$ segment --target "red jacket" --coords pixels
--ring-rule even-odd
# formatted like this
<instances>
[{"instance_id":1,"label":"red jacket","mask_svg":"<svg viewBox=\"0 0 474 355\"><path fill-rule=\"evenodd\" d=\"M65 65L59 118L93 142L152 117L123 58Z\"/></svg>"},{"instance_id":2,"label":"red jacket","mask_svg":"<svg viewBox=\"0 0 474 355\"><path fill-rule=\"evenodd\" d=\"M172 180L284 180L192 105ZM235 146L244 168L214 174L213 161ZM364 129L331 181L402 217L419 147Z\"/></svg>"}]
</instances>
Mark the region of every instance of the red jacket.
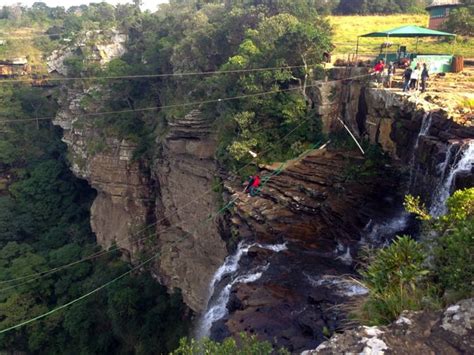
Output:
<instances>
[{"instance_id":1,"label":"red jacket","mask_svg":"<svg viewBox=\"0 0 474 355\"><path fill-rule=\"evenodd\" d=\"M261 182L260 178L259 176L255 176L251 185L253 187L259 187Z\"/></svg>"},{"instance_id":2,"label":"red jacket","mask_svg":"<svg viewBox=\"0 0 474 355\"><path fill-rule=\"evenodd\" d=\"M382 72L384 69L384 64L380 63L377 63L374 67L374 71L377 72Z\"/></svg>"}]
</instances>

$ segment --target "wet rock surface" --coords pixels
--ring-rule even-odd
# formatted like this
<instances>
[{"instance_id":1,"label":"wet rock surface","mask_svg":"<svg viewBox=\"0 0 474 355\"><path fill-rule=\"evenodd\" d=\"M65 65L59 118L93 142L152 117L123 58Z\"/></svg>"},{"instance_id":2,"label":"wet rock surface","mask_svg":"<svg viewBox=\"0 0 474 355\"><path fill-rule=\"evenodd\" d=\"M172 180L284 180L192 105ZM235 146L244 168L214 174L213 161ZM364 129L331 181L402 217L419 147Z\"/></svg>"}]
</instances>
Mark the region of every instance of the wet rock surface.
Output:
<instances>
[{"instance_id":1,"label":"wet rock surface","mask_svg":"<svg viewBox=\"0 0 474 355\"><path fill-rule=\"evenodd\" d=\"M467 299L449 307L443 311L404 312L400 318L389 326L377 327L359 327L334 336L327 341L319 345L315 350L302 352L302 355L331 354L352 354L356 353L371 354L454 354L474 354L474 299Z\"/></svg>"},{"instance_id":2,"label":"wet rock surface","mask_svg":"<svg viewBox=\"0 0 474 355\"><path fill-rule=\"evenodd\" d=\"M344 129L337 118L341 118L356 137L368 139L372 144L378 144L400 167L408 175L405 190L413 194L420 195L429 207L433 202L433 192L440 188L439 183L448 175L469 143L474 140L474 126L468 118L469 114L459 116L459 112L443 102L433 103L430 98L434 93L414 93L406 94L397 89L389 90L370 86L372 78L360 77L353 80L320 82L310 89L310 95L315 106L316 114L322 119L324 132L337 132ZM474 173L456 175L454 183L455 189L474 185ZM347 70L334 70L335 77L356 76L367 73L358 68Z\"/></svg>"},{"instance_id":3,"label":"wet rock surface","mask_svg":"<svg viewBox=\"0 0 474 355\"><path fill-rule=\"evenodd\" d=\"M361 232L371 216L382 215L391 205L385 198L392 182L390 174L354 181L347 177L348 164L357 164L363 161L356 153L342 152L317 151L290 165L279 175L271 178L258 197L252 197L237 192L232 197L239 197L232 220L240 236L262 243L271 244L286 243L287 250L276 253L258 248L251 249L240 263L240 270L255 270L264 264L266 270L257 281L250 283L238 283L233 286L228 304L229 315L214 324L211 335L216 339L244 331L258 336L295 352L313 347L325 339L325 335L338 329L344 323L345 313L338 305L367 292L350 278L354 275L352 259L355 255ZM263 172L262 176L273 173L279 166L275 165Z\"/></svg>"}]
</instances>

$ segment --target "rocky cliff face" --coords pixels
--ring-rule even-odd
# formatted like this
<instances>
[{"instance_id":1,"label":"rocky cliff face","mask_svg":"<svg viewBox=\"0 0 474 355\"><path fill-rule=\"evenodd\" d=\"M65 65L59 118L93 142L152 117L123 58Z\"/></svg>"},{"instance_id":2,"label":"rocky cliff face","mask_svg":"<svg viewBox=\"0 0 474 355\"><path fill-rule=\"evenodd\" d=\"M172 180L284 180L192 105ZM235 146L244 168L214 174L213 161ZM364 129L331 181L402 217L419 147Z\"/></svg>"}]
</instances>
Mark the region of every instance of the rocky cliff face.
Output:
<instances>
[{"instance_id":1,"label":"rocky cliff face","mask_svg":"<svg viewBox=\"0 0 474 355\"><path fill-rule=\"evenodd\" d=\"M211 335L217 339L243 331L254 333L294 352L315 347L342 324L345 316L339 305L366 292L348 276L354 275L353 259L368 233L367 226L390 215L400 204L400 195L407 192L391 169L387 167L368 175L356 176L364 161L360 155L346 151L321 151L309 155L272 177L259 196L252 199L239 192L241 187L226 183L228 200L237 198L234 208L226 217L227 224L211 216L221 207L217 194L212 191L217 170L214 154L217 142L211 124L196 110L169 123L166 134L157 141L156 157L151 161L133 160L134 143L112 137L110 133L103 137L92 123L80 118L84 111L80 104L89 91L78 88L68 90L56 121L64 130L64 140L69 145L73 170L99 192L92 208L92 225L100 244L107 247L115 243L134 260L142 253L160 251L160 259L154 266L154 274L166 287L181 289L185 301L195 312L207 314L206 303L215 304ZM462 127L447 119L444 112L429 114L416 101L368 86L364 80L342 81L335 83L320 83L308 94L329 133L343 128L336 118L343 118L357 137L364 136L383 147L400 167L407 166L406 184L417 187L415 192L428 195L430 185L439 183L441 163L446 162L445 168L451 165L466 139L474 137L472 128ZM223 234L233 236L235 244L240 241L231 271L212 276L227 255ZM277 166L263 167L262 176L275 174ZM404 225L391 233L403 231Z\"/></svg>"},{"instance_id":2,"label":"rocky cliff face","mask_svg":"<svg viewBox=\"0 0 474 355\"><path fill-rule=\"evenodd\" d=\"M98 95L104 99L111 93L99 85L85 87L79 84L72 87L63 87L60 102L61 109L53 122L63 128L63 139L68 145L72 169L77 176L87 180L98 193L91 209L91 224L100 245L106 249L116 244L133 262L141 255L160 251L160 257L154 268L154 275L170 288L179 288L187 305L196 312L200 312L206 304L210 278L227 253L218 231L219 221L207 217L219 209L219 202L212 188L217 168L213 157L216 143L210 124L203 119L198 111L193 111L180 119L170 122L166 136L157 143L157 157L152 162L133 158L137 144L128 140L117 138L112 131L95 125L93 113L101 110L100 100L88 99ZM64 60L74 56L104 64L124 54L126 37L114 30L106 32L91 31L79 36L73 44L54 52L48 59L49 70L65 75L69 72Z\"/></svg>"},{"instance_id":3,"label":"rocky cliff face","mask_svg":"<svg viewBox=\"0 0 474 355\"><path fill-rule=\"evenodd\" d=\"M258 197L251 198L239 192L237 187L227 186L236 202L231 218L233 233L244 240L215 276L214 293L199 329L199 334L206 334L206 326L210 328L211 337L218 339L244 331L257 334L262 338L296 352L321 342L325 335L335 330L344 323L344 310L338 306L364 293L363 289L347 275L354 275L353 259L364 242L380 245L410 228L409 215L403 213L402 198L407 191L420 195L429 203L443 184L448 180L447 188L459 187L459 181L449 181L446 177L454 171L468 145L471 153L474 132L472 127L460 125L449 119L449 113L417 98L372 87L366 79L346 81L316 83L309 95L327 133L341 130L342 126L337 118L341 118L359 139L363 137L380 146L392 159L393 167L403 174L397 175L388 167L380 167L368 174L354 175L365 159L355 153L330 151L311 154L273 177L277 166L264 168L260 174L272 177ZM452 175L466 186L474 186L473 175L468 166L464 174ZM350 73L335 73L335 80L340 75L360 75L364 72Z\"/></svg>"},{"instance_id":4,"label":"rocky cliff face","mask_svg":"<svg viewBox=\"0 0 474 355\"><path fill-rule=\"evenodd\" d=\"M435 312L406 312L394 323L385 327L360 327L335 336L318 346L316 350L303 352L302 355L333 354L414 354L474 354L474 299L467 299L449 307L443 311Z\"/></svg>"},{"instance_id":5,"label":"rocky cliff face","mask_svg":"<svg viewBox=\"0 0 474 355\"><path fill-rule=\"evenodd\" d=\"M227 254L225 244L221 238L218 229L218 221L211 217L219 208L219 201L212 188L217 173L214 158L216 143L214 133L209 122L202 117L198 110L191 112L182 119L169 123L170 129L162 145L162 153L160 159L154 164L153 173L159 185L159 194L157 202L156 218L161 221L157 228L156 234L159 239L159 244L162 255L160 259L160 271L161 279L168 287L176 287L182 290L186 303L194 310L198 312L202 311L207 301L209 284L213 273L222 262Z\"/></svg>"},{"instance_id":6,"label":"rocky cliff face","mask_svg":"<svg viewBox=\"0 0 474 355\"><path fill-rule=\"evenodd\" d=\"M128 253L131 257L138 252L144 240L137 241L140 237L138 233L145 225L154 205L154 188L149 170L144 163L133 159L133 153L137 145L125 140L121 140L110 136L106 137L94 126L92 118L82 117L85 113L80 104L83 98L88 95L88 90L77 89L66 89L62 97L61 108L56 117L54 123L63 129L63 140L68 146L72 169L75 175L88 181L91 186L98 192L91 209L91 225L97 237L98 243L105 248L109 248L114 244ZM138 235L134 238L132 234Z\"/></svg>"},{"instance_id":7,"label":"rocky cliff face","mask_svg":"<svg viewBox=\"0 0 474 355\"><path fill-rule=\"evenodd\" d=\"M437 190L457 158L474 138L474 126L467 121L452 106L439 106L440 102L435 103L430 94L404 94L398 91L392 91L374 87L371 78L363 77L352 80L342 80L334 82L319 83L310 91L316 110L323 123L324 130L328 133L341 130L342 126L336 117L342 118L351 130L357 137L369 139L371 143L380 145L400 167L407 174L405 190L421 196L428 205L432 204L433 191ZM353 68L352 70L338 69L331 75L336 79L346 76L357 76L366 74L362 68ZM474 186L473 174L459 174L454 182L455 187ZM457 123L461 121L465 124Z\"/></svg>"},{"instance_id":8,"label":"rocky cliff face","mask_svg":"<svg viewBox=\"0 0 474 355\"><path fill-rule=\"evenodd\" d=\"M365 290L349 277L355 274L351 266L361 234L370 217L383 214L391 207L390 197L385 192L394 182L387 171L365 179L349 179L349 168L363 164L363 159L359 155L345 151L316 151L299 161L292 163L282 172L272 177L257 197L250 197L229 186L229 191L233 192L232 199L237 199L232 217L233 227L239 237L252 247L241 256L238 268L222 279L216 287L216 302L225 292L219 291L231 288L227 306L229 313L214 323L210 335L217 339L244 331L257 334L262 338L295 352L310 348L324 339L324 332L331 332L339 327L344 318L344 313L337 306L353 297L364 294ZM278 165L263 170L260 175L267 177L273 175ZM242 253L241 247L233 257ZM212 312L220 313L216 307Z\"/></svg>"},{"instance_id":9,"label":"rocky cliff face","mask_svg":"<svg viewBox=\"0 0 474 355\"><path fill-rule=\"evenodd\" d=\"M219 221L207 218L219 209L219 202L212 188L216 171L216 165L213 157L216 143L211 127L201 116L199 111L193 111L183 118L170 123L168 133L159 146L159 156L150 167L150 162L132 158L137 144L108 135L105 139L90 119L80 119L84 113L79 103L88 92L68 89L63 108L57 115L55 123L64 129L63 140L68 144L72 163L72 168L76 175L87 180L98 193L91 209L91 224L100 245L107 248L115 244L133 260L143 253L148 253L152 250L160 252L159 262L155 265L154 275L170 288L179 288L187 305L196 312L200 312L206 304L208 293L208 286L213 273L222 262L227 252L218 230Z\"/></svg>"},{"instance_id":10,"label":"rocky cliff face","mask_svg":"<svg viewBox=\"0 0 474 355\"><path fill-rule=\"evenodd\" d=\"M82 57L84 62L94 62L103 65L118 57L122 56L126 51L125 45L127 40L127 35L121 33L115 29L111 29L106 31L98 30L81 33L71 42L59 49L53 51L47 59L48 72L64 75L68 75L70 70L64 61L74 57Z\"/></svg>"}]
</instances>

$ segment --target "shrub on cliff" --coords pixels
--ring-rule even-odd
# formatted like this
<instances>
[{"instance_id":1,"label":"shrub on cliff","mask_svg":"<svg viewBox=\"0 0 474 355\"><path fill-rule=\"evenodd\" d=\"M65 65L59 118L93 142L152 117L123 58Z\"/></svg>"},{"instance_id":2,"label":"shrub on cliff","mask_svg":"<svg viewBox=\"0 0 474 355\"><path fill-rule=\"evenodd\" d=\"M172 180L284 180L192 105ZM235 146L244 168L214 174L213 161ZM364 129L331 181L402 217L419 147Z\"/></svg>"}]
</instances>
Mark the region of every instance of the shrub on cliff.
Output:
<instances>
[{"instance_id":1,"label":"shrub on cliff","mask_svg":"<svg viewBox=\"0 0 474 355\"><path fill-rule=\"evenodd\" d=\"M384 324L396 319L403 310L417 310L421 308L423 296L427 291L423 280L429 271L423 265L425 258L422 246L407 235L396 239L389 247L379 250L362 273L363 282L369 291L369 295L360 312L361 318L365 320L370 324Z\"/></svg>"},{"instance_id":2,"label":"shrub on cliff","mask_svg":"<svg viewBox=\"0 0 474 355\"><path fill-rule=\"evenodd\" d=\"M453 301L474 295L474 188L456 191L447 201L448 213L440 218L435 225L434 229L439 233L439 237L435 240L434 257L434 267L437 277L437 281L440 285L448 302Z\"/></svg>"},{"instance_id":3,"label":"shrub on cliff","mask_svg":"<svg viewBox=\"0 0 474 355\"><path fill-rule=\"evenodd\" d=\"M457 190L447 201L448 213L438 218L431 217L419 200L407 195L406 200L407 210L415 214L422 220L426 235L432 236L424 242L431 256L434 281L447 302L451 302L474 294L474 266L473 262L474 248L474 187L463 190Z\"/></svg>"},{"instance_id":4,"label":"shrub on cliff","mask_svg":"<svg viewBox=\"0 0 474 355\"><path fill-rule=\"evenodd\" d=\"M270 343L266 341L262 342L257 340L256 336L249 336L242 332L236 342L235 338L227 338L221 343L213 341L209 339L198 340L182 338L180 342L180 346L169 355L195 355L208 354L231 355L244 355L257 354L261 355L280 354L282 355L289 354L285 349L282 349L275 351Z\"/></svg>"},{"instance_id":5,"label":"shrub on cliff","mask_svg":"<svg viewBox=\"0 0 474 355\"><path fill-rule=\"evenodd\" d=\"M447 201L448 211L446 215L436 218L431 217L418 198L407 196L405 203L406 210L415 214L422 221L424 238L419 243L408 237L398 237L392 245L379 251L368 261L368 265L362 273L363 283L369 290L369 296L357 312L357 317L370 324L381 324L390 322L397 318L403 310L414 310L440 303L448 304L474 295L474 188L456 191Z\"/></svg>"}]
</instances>

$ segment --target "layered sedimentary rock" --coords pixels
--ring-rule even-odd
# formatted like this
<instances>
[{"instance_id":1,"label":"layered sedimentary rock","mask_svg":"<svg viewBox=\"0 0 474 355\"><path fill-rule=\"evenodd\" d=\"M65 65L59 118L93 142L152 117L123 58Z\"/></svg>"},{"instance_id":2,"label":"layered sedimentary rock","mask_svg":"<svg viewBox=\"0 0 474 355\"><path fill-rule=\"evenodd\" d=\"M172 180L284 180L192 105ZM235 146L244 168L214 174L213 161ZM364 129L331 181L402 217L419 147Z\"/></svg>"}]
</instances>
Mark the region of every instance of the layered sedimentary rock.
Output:
<instances>
[{"instance_id":1,"label":"layered sedimentary rock","mask_svg":"<svg viewBox=\"0 0 474 355\"><path fill-rule=\"evenodd\" d=\"M89 117L82 118L85 113L81 106L81 102L88 94L89 89L76 88L64 90L61 103L62 108L53 122L63 128L63 141L68 145L71 167L75 175L88 181L91 186L98 192L91 208L91 225L97 237L98 243L106 249L115 244L133 257L143 244L138 232L143 229L154 203L154 193L149 170L142 161L133 159L133 153L136 148L135 143L110 136L105 137L101 131L95 127L93 119Z\"/></svg>"},{"instance_id":2,"label":"layered sedimentary rock","mask_svg":"<svg viewBox=\"0 0 474 355\"><path fill-rule=\"evenodd\" d=\"M363 160L359 154L345 151L316 151L296 162L291 163L279 174L273 175L257 197L250 197L240 192L234 192L232 199L237 198L232 219L234 231L245 241L262 245L272 245L285 243L287 250L276 252L268 247L253 246L241 260L237 272L229 276L231 281L237 279L243 280L232 285L228 307L230 314L214 324L211 335L218 339L243 331L256 334L280 346L284 346L292 352L308 348L323 341L325 332L332 332L340 326L345 313L336 307L351 297L364 293L348 276L353 275L352 262L361 232L371 216L381 215L391 208L386 191L392 181L386 172L367 178L350 179L350 168L362 164ZM274 174L279 165L267 168L260 173L264 178Z\"/></svg>"},{"instance_id":3,"label":"layered sedimentary rock","mask_svg":"<svg viewBox=\"0 0 474 355\"><path fill-rule=\"evenodd\" d=\"M76 175L87 180L98 193L91 209L91 224L100 245L107 248L115 244L134 260L141 255L147 255L152 251L160 251L160 257L154 268L154 275L171 289L179 288L187 305L198 313L206 304L208 293L208 285L214 271L228 253L218 231L219 217L211 218L219 208L219 202L213 189L216 173L214 154L216 143L212 130L208 122L202 118L198 111L194 111L182 118L169 123L168 132L164 139L157 143L159 153L151 167L149 161L134 159L135 143L115 138L109 134L106 138L90 119L81 119L81 100L88 94L83 90L68 89L64 107L54 121L64 129L63 140L68 144L73 170Z\"/></svg>"},{"instance_id":4,"label":"layered sedimentary rock","mask_svg":"<svg viewBox=\"0 0 474 355\"><path fill-rule=\"evenodd\" d=\"M408 173L406 191L422 196L427 205L432 203L431 199L438 186L455 162L457 157L466 149L466 145L474 139L474 127L470 121L464 117L460 117L460 111L452 107L440 107L439 102L433 99L433 94L415 94L407 95L400 92L374 87L371 77L360 77L365 71L356 68L351 70L335 69L331 75L336 79L347 76L356 77L352 80L342 80L317 83L310 92L317 114L322 121L324 131L328 133L341 130L342 126L337 118L342 118L354 135L360 139L366 138L373 144L378 144ZM474 182L472 173L467 177L460 175L456 177L455 186L472 186Z\"/></svg>"},{"instance_id":5,"label":"layered sedimentary rock","mask_svg":"<svg viewBox=\"0 0 474 355\"><path fill-rule=\"evenodd\" d=\"M219 218L208 218L219 209L219 202L212 188L216 173L214 154L216 143L210 124L196 111L170 122L166 136L157 143L156 159L152 161L133 157L138 143L116 137L112 129L96 124L94 112L102 111L101 102L111 95L108 89L97 85L77 85L61 88L60 103L61 108L53 122L64 129L63 139L68 145L72 170L77 176L87 180L98 193L91 209L91 224L100 245L106 248L116 244L133 262L143 255L159 251L161 256L154 266L154 275L170 288L180 288L186 303L195 311L200 312L207 301L209 281L214 271L223 260L226 254L225 245L218 232ZM52 53L48 60L48 71L68 75L66 60L75 57L103 65L125 53L126 36L113 29L108 31L91 31L78 35L74 42ZM165 132L156 132L161 137Z\"/></svg>"},{"instance_id":6,"label":"layered sedimentary rock","mask_svg":"<svg viewBox=\"0 0 474 355\"><path fill-rule=\"evenodd\" d=\"M156 211L156 218L161 221L157 228L157 233L162 254L160 261L160 273L162 281L169 287L176 287L182 290L185 301L195 311L202 311L208 296L208 286L212 276L227 254L225 244L221 238L218 230L219 218L216 212L219 208L219 200L213 190L217 175L214 154L216 146L215 136L209 121L203 118L199 111L195 110L184 117L169 123L169 131L162 144L161 158L155 162L153 170L160 187L158 207Z\"/></svg>"},{"instance_id":7,"label":"layered sedimentary rock","mask_svg":"<svg viewBox=\"0 0 474 355\"><path fill-rule=\"evenodd\" d=\"M388 91L372 88L368 88L365 93L367 112L365 117L366 133L371 142L379 144L393 159L398 160L410 176L408 178L408 190L423 197L424 201L429 204L433 202L431 198L439 187L449 170L469 144L474 138L474 127L461 125L449 118L449 113L413 97L409 97ZM454 186L474 186L473 174L469 174L470 181L458 182L454 180ZM463 179L461 174L457 179Z\"/></svg>"}]
</instances>

